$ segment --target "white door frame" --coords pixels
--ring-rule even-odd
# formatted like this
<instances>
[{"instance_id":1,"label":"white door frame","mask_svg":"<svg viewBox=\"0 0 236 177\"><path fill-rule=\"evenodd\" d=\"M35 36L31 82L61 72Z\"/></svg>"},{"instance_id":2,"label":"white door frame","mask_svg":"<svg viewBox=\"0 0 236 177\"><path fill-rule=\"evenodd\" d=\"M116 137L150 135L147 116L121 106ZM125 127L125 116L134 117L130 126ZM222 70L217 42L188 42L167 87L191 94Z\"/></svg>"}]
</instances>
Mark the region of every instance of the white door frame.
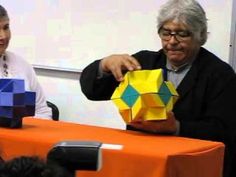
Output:
<instances>
[{"instance_id":1,"label":"white door frame","mask_svg":"<svg viewBox=\"0 0 236 177\"><path fill-rule=\"evenodd\" d=\"M234 0L232 0L233 9L232 10L232 16L231 27L230 42L230 54L229 63L234 69L236 72L236 1Z\"/></svg>"}]
</instances>

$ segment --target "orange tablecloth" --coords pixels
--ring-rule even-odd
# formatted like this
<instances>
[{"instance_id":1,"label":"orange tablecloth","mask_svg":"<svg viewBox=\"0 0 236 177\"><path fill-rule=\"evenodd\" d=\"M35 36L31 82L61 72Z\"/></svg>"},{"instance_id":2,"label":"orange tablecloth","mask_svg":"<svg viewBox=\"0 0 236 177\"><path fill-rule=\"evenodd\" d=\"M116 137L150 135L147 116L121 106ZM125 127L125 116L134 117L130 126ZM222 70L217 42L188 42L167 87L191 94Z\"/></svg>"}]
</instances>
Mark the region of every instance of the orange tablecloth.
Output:
<instances>
[{"instance_id":1,"label":"orange tablecloth","mask_svg":"<svg viewBox=\"0 0 236 177\"><path fill-rule=\"evenodd\" d=\"M222 171L224 148L222 143L170 136L162 136L147 134L141 132L113 129L55 121L32 118L24 118L22 129L16 129L0 128L0 148L1 156L5 159L9 159L16 156L23 155L38 155L45 158L47 153L55 143L65 140L85 140L98 141L110 144L118 144L124 147L120 150L102 149L102 156L103 162L101 170L97 172L91 171L79 171L79 177L221 177Z\"/></svg>"}]
</instances>

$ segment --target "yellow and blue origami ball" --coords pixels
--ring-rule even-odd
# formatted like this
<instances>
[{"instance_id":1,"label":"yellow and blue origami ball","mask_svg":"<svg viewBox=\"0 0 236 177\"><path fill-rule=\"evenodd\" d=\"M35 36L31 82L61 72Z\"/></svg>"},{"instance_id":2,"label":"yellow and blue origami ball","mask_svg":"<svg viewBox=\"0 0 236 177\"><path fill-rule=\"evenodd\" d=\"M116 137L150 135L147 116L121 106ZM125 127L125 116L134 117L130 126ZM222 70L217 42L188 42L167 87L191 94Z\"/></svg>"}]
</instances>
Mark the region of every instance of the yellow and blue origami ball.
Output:
<instances>
[{"instance_id":1,"label":"yellow and blue origami ball","mask_svg":"<svg viewBox=\"0 0 236 177\"><path fill-rule=\"evenodd\" d=\"M128 123L133 120L137 119L150 120L163 120L167 118L167 112L172 110L174 105L178 98L178 94L172 83L168 81L163 80L163 69L157 69L155 70L144 70L130 71L125 74L124 79L115 90L111 98L111 99L115 104L118 108L121 115L125 122Z\"/></svg>"}]
</instances>

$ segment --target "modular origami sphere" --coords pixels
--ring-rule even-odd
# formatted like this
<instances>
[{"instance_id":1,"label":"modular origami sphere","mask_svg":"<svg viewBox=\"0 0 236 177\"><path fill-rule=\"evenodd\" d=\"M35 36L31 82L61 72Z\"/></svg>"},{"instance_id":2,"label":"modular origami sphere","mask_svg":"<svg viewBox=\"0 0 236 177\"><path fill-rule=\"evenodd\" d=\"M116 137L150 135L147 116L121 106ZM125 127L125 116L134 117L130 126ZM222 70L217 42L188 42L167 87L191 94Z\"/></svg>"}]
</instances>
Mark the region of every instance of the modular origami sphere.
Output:
<instances>
[{"instance_id":1,"label":"modular origami sphere","mask_svg":"<svg viewBox=\"0 0 236 177\"><path fill-rule=\"evenodd\" d=\"M22 118L26 116L33 116L35 113L35 102L36 94L35 92L25 91L25 89L24 80L20 79L12 79L6 78L8 79L0 79L0 126L15 128L21 127L22 122Z\"/></svg>"},{"instance_id":2,"label":"modular origami sphere","mask_svg":"<svg viewBox=\"0 0 236 177\"><path fill-rule=\"evenodd\" d=\"M163 120L167 118L167 112L171 111L174 105L178 98L178 94L172 83L168 81L163 80L163 69L157 69L155 70L144 70L130 71L125 74L124 79L115 90L111 98L111 99L115 104L117 106L122 117L125 122L128 123L133 120L137 119L150 120Z\"/></svg>"}]
</instances>

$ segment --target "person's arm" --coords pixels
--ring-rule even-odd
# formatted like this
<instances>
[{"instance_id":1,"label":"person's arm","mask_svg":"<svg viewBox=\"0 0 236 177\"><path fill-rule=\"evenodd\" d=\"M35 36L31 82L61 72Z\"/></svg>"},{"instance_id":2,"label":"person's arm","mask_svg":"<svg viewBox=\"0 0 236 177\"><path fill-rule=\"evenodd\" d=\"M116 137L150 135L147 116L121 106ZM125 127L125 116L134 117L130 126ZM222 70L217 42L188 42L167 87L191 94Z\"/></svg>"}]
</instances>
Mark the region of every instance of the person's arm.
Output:
<instances>
[{"instance_id":1,"label":"person's arm","mask_svg":"<svg viewBox=\"0 0 236 177\"><path fill-rule=\"evenodd\" d=\"M88 65L83 71L80 78L81 89L84 94L88 99L93 100L109 100L120 81L122 81L124 73L130 70L149 69L153 69L162 68L164 64L162 63L165 61L165 57L162 51L156 52L144 50L136 53L130 56L126 54L118 55L113 55L106 57L102 61L108 61L102 64L100 63L102 60L98 60ZM107 73L102 75L102 77L98 77L101 76L97 73L101 73L101 69L103 73Z\"/></svg>"},{"instance_id":2,"label":"person's arm","mask_svg":"<svg viewBox=\"0 0 236 177\"><path fill-rule=\"evenodd\" d=\"M209 82L213 83L208 85L212 85L209 90L206 94L208 94L208 100L205 100L206 106L204 112L195 119L197 120L192 120L188 121L184 120L180 120L180 136L190 137L193 138L206 139L225 142L230 141L235 137L236 133L235 129L236 123L236 102L235 104L236 96L236 79L235 75L227 75L221 76L223 80L228 81L223 84L214 84L217 83L216 77Z\"/></svg>"},{"instance_id":3,"label":"person's arm","mask_svg":"<svg viewBox=\"0 0 236 177\"><path fill-rule=\"evenodd\" d=\"M106 100L110 99L111 96L117 86L118 86L119 82L123 81L123 76L124 72L129 71L136 70L141 68L138 62L135 58L131 56L126 54L121 54L123 55L112 55L96 61L87 66L83 71L80 78L81 89L82 91L88 99L93 100Z\"/></svg>"},{"instance_id":4,"label":"person's arm","mask_svg":"<svg viewBox=\"0 0 236 177\"><path fill-rule=\"evenodd\" d=\"M35 117L39 118L50 119L52 118L52 112L51 108L48 107L46 102L46 98L43 90L41 86L38 81L37 77L34 70L31 65L29 67L28 65L26 72L27 72L28 82L31 91L37 92L36 93L36 98L35 113Z\"/></svg>"},{"instance_id":5,"label":"person's arm","mask_svg":"<svg viewBox=\"0 0 236 177\"><path fill-rule=\"evenodd\" d=\"M35 112L35 116L42 118L51 119L52 115L52 113L51 109L47 106L46 101L45 94L44 96L43 90L40 85L37 79L37 77L33 68L31 64L29 64L26 60L19 56L11 52L6 52L7 57L9 61L9 66L11 70L11 77L12 77L25 80L25 90L27 91L31 91L36 92L36 103L35 108L36 106Z\"/></svg>"},{"instance_id":6,"label":"person's arm","mask_svg":"<svg viewBox=\"0 0 236 177\"><path fill-rule=\"evenodd\" d=\"M88 99L93 100L109 100L113 92L120 82L116 81L112 74L107 75L103 75L103 77L98 77L99 75L98 76L99 70L98 72L100 60L97 60L86 67L81 74L80 79L81 90Z\"/></svg>"}]
</instances>

